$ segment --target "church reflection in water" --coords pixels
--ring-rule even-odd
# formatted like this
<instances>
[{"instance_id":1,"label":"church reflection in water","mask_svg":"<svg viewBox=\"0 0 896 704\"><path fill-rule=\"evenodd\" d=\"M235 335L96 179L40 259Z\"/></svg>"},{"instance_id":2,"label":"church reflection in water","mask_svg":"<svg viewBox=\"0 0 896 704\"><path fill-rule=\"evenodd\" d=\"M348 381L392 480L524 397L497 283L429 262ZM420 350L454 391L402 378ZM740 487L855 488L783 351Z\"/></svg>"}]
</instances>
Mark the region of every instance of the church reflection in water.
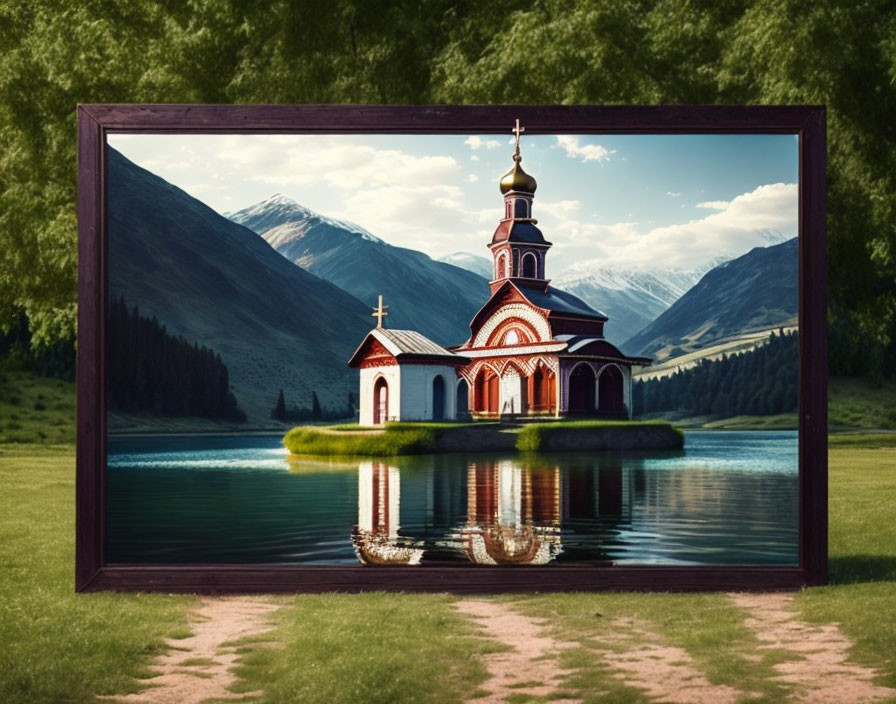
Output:
<instances>
[{"instance_id":1,"label":"church reflection in water","mask_svg":"<svg viewBox=\"0 0 896 704\"><path fill-rule=\"evenodd\" d=\"M595 564L608 564L605 548L614 544L615 528L631 516L631 474L623 471L621 462L610 457L582 460L580 464L553 465L550 460L480 459L463 464L434 457L401 459L401 467L381 461L361 461L358 472L358 522L352 532L352 544L361 565L475 564L493 566L544 565L560 559Z\"/></svg>"}]
</instances>

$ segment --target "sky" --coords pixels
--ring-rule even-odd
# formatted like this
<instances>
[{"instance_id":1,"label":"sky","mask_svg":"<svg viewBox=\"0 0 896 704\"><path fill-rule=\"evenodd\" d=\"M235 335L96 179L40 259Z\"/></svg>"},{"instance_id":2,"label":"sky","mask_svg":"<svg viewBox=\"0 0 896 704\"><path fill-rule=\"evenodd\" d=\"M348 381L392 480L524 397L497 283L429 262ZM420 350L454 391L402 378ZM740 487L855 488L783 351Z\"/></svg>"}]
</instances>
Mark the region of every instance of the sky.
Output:
<instances>
[{"instance_id":1,"label":"sky","mask_svg":"<svg viewBox=\"0 0 896 704\"><path fill-rule=\"evenodd\" d=\"M538 181L532 212L547 240L554 244L547 258L547 276L600 267L657 270L701 268L720 259L734 257L782 237L798 235L798 143L796 135L522 135L521 139L522 167ZM170 182L222 214L242 209L278 193L324 215L354 222L390 244L417 249L437 258L460 251L491 257L486 247L504 211L498 181L512 167L513 141L509 125L507 134L445 135L205 135L109 134L108 143L134 162Z\"/></svg>"}]
</instances>

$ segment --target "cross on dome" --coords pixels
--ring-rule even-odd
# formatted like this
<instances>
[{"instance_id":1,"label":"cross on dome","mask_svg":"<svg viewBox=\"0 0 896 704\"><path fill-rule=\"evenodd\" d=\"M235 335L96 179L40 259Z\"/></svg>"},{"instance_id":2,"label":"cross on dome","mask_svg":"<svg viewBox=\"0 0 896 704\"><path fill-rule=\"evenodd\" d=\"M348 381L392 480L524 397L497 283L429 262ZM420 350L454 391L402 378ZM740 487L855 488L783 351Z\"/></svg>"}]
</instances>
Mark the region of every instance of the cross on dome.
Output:
<instances>
[{"instance_id":1,"label":"cross on dome","mask_svg":"<svg viewBox=\"0 0 896 704\"><path fill-rule=\"evenodd\" d=\"M520 153L520 137L523 132L525 132L525 128L520 126L520 120L517 118L515 121L515 127L511 131L515 136L515 153L514 158L518 160Z\"/></svg>"}]
</instances>

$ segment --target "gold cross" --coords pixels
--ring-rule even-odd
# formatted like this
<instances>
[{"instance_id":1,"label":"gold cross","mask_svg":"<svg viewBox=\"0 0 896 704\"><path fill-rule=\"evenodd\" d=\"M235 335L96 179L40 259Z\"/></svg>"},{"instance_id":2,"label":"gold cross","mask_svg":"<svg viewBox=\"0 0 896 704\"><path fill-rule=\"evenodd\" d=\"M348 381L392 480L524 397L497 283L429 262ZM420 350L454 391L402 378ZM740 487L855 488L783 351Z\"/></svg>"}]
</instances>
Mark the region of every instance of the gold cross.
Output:
<instances>
[{"instance_id":1,"label":"gold cross","mask_svg":"<svg viewBox=\"0 0 896 704\"><path fill-rule=\"evenodd\" d=\"M518 154L519 150L520 137L521 133L525 132L525 128L520 126L520 120L517 118L515 121L515 128L510 131L515 134L516 140L516 151Z\"/></svg>"},{"instance_id":2,"label":"gold cross","mask_svg":"<svg viewBox=\"0 0 896 704\"><path fill-rule=\"evenodd\" d=\"M383 306L383 296L380 294L378 298L378 306L374 310L372 317L377 317L377 329L383 328L383 318L389 314L384 311L390 306Z\"/></svg>"}]
</instances>

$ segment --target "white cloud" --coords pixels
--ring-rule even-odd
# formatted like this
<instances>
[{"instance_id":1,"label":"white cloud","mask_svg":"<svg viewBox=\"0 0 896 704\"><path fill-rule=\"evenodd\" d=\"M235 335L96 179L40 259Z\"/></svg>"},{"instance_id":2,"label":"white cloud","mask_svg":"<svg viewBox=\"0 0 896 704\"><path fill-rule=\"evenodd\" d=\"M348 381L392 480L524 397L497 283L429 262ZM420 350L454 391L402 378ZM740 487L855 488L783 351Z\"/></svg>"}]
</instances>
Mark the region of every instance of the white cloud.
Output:
<instances>
[{"instance_id":1,"label":"white cloud","mask_svg":"<svg viewBox=\"0 0 896 704\"><path fill-rule=\"evenodd\" d=\"M674 268L691 269L722 257L729 258L739 256L757 246L769 246L768 231L778 232L787 237L796 236L798 229L797 184L776 183L760 186L731 200L723 210L684 223L655 227L648 221L642 226L637 222L623 222L607 225L579 220L575 208L558 204L539 204L539 225L547 239L562 244L550 251L548 264L549 274L553 276L584 261L598 259L605 265L626 268Z\"/></svg>"},{"instance_id":2,"label":"white cloud","mask_svg":"<svg viewBox=\"0 0 896 704\"><path fill-rule=\"evenodd\" d=\"M595 161L609 161L610 155L615 153L615 150L609 150L602 146L597 144L593 144L579 145L579 136L569 135L556 135L557 146L561 147L569 158L576 159L580 159L584 162Z\"/></svg>"},{"instance_id":3,"label":"white cloud","mask_svg":"<svg viewBox=\"0 0 896 704\"><path fill-rule=\"evenodd\" d=\"M681 193L679 192L666 191L668 192L665 194L671 197L677 197L681 196Z\"/></svg>"},{"instance_id":4,"label":"white cloud","mask_svg":"<svg viewBox=\"0 0 896 704\"><path fill-rule=\"evenodd\" d=\"M483 147L489 150L495 149L501 145L498 140L484 140L479 136L475 135L471 135L463 142L473 150L477 150Z\"/></svg>"},{"instance_id":5,"label":"white cloud","mask_svg":"<svg viewBox=\"0 0 896 704\"><path fill-rule=\"evenodd\" d=\"M577 200L562 200L564 201L544 202L538 202L536 206L538 213L546 213L557 218L565 218L569 216L580 209L581 203Z\"/></svg>"},{"instance_id":6,"label":"white cloud","mask_svg":"<svg viewBox=\"0 0 896 704\"><path fill-rule=\"evenodd\" d=\"M479 180L479 178L476 174L470 173L467 177L467 181L471 183L475 182Z\"/></svg>"},{"instance_id":7,"label":"white cloud","mask_svg":"<svg viewBox=\"0 0 896 704\"><path fill-rule=\"evenodd\" d=\"M774 183L760 186L731 200L725 209L702 218L683 223L654 228L633 241L620 241L614 249L613 258L619 262L668 267L694 267L721 257L729 258L741 255L754 247L768 245L767 231L776 231L787 237L797 236L798 228L797 184Z\"/></svg>"},{"instance_id":8,"label":"white cloud","mask_svg":"<svg viewBox=\"0 0 896 704\"><path fill-rule=\"evenodd\" d=\"M706 201L695 204L697 208L716 210L725 210L729 205L729 201Z\"/></svg>"}]
</instances>

